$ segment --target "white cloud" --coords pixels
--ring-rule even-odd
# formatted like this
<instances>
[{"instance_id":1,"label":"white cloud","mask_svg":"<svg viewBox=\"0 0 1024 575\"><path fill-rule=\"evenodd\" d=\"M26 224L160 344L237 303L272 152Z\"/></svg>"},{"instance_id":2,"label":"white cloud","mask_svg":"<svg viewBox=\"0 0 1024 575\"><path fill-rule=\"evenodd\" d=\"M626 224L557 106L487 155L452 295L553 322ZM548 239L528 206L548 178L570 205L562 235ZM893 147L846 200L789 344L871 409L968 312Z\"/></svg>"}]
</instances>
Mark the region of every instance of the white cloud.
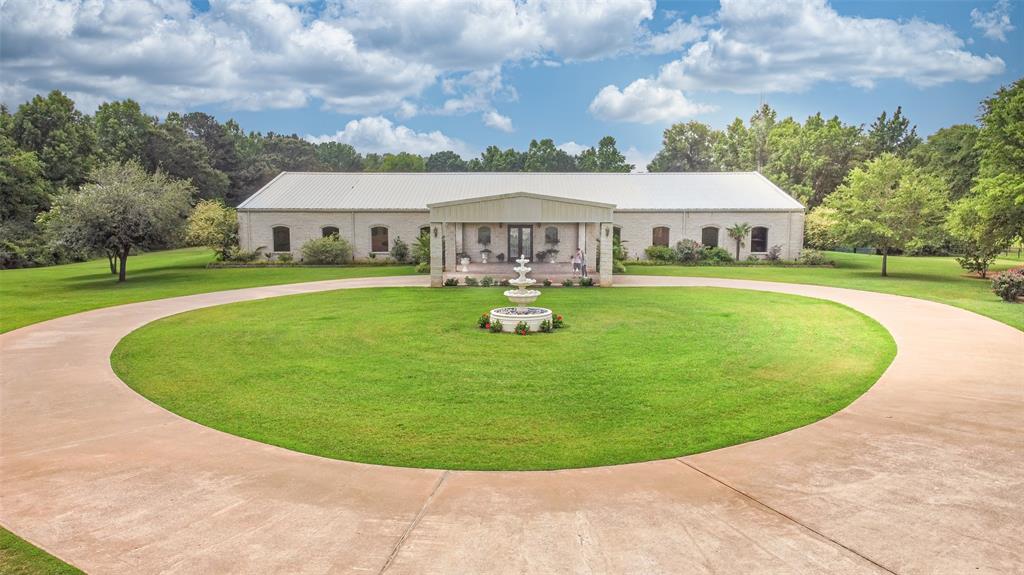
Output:
<instances>
[{"instance_id":1,"label":"white cloud","mask_svg":"<svg viewBox=\"0 0 1024 575\"><path fill-rule=\"evenodd\" d=\"M486 126L491 127L506 132L513 132L514 130L511 119L493 110L484 113L482 117Z\"/></svg>"},{"instance_id":2,"label":"white cloud","mask_svg":"<svg viewBox=\"0 0 1024 575\"><path fill-rule=\"evenodd\" d=\"M658 77L658 84L685 90L726 90L742 93L802 91L822 81L843 82L868 89L881 79L902 79L918 86L932 86L954 81L978 81L1002 72L1005 66L1000 58L988 55L979 56L965 50L965 42L949 27L915 19L906 22L889 19L841 16L823 0L765 0L753 1L723 0L717 18L720 26L709 31L706 39L692 45L682 58L665 66Z\"/></svg>"},{"instance_id":3,"label":"white cloud","mask_svg":"<svg viewBox=\"0 0 1024 575\"><path fill-rule=\"evenodd\" d=\"M694 17L689 22L682 20L674 20L663 33L652 35L647 41L646 51L655 54L661 54L678 51L687 45L703 37L706 32L706 26L710 21Z\"/></svg>"},{"instance_id":4,"label":"white cloud","mask_svg":"<svg viewBox=\"0 0 1024 575\"><path fill-rule=\"evenodd\" d=\"M350 144L362 153L390 153L407 152L426 156L437 151L452 150L465 156L471 153L467 146L462 141L448 136L439 131L425 132L418 132L403 125L396 126L389 120L380 116L374 116L348 122L344 128L332 135L307 136L306 140L316 143L332 141Z\"/></svg>"},{"instance_id":5,"label":"white cloud","mask_svg":"<svg viewBox=\"0 0 1024 575\"><path fill-rule=\"evenodd\" d=\"M723 0L716 16L717 27L707 30L705 38L690 45L681 58L663 66L656 77L638 79L621 90L615 85L603 87L590 104L591 114L611 120L645 123L674 121L709 110L708 106L688 101L683 92L725 90L740 93L804 91L819 82L842 82L868 89L881 79L901 79L923 88L955 81L979 81L1004 71L1004 60L992 55L979 56L965 50L966 43L948 27L915 19L905 22L888 19L841 16L823 0Z\"/></svg>"},{"instance_id":6,"label":"white cloud","mask_svg":"<svg viewBox=\"0 0 1024 575\"><path fill-rule=\"evenodd\" d=\"M647 173L647 166L654 157L654 153L647 153L639 151L635 146L631 146L622 152L625 157L627 162L634 165L633 173Z\"/></svg>"},{"instance_id":7,"label":"white cloud","mask_svg":"<svg viewBox=\"0 0 1024 575\"><path fill-rule=\"evenodd\" d=\"M589 148L589 146L582 145L574 141L569 141L558 145L556 147L572 155L577 155L583 151Z\"/></svg>"},{"instance_id":8,"label":"white cloud","mask_svg":"<svg viewBox=\"0 0 1024 575\"><path fill-rule=\"evenodd\" d=\"M990 11L984 12L976 8L971 11L970 15L973 27L980 29L986 37L1006 43L1006 34L1016 29L1011 23L1010 16L1010 4L1009 0L998 0Z\"/></svg>"},{"instance_id":9,"label":"white cloud","mask_svg":"<svg viewBox=\"0 0 1024 575\"><path fill-rule=\"evenodd\" d=\"M595 97L589 107L590 113L604 120L641 123L672 122L715 110L714 106L690 102L680 90L659 85L657 81L645 78L634 81L621 91L614 85L605 86Z\"/></svg>"}]
</instances>

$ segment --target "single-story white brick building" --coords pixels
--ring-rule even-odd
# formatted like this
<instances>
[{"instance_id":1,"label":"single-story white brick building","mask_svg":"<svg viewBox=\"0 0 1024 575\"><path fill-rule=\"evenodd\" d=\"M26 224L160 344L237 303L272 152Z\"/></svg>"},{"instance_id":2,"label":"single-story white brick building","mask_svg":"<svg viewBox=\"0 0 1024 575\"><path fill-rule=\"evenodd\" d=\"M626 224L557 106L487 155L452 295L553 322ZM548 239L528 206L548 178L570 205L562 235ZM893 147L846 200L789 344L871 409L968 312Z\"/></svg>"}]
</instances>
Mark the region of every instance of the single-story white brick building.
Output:
<instances>
[{"instance_id":1,"label":"single-story white brick building","mask_svg":"<svg viewBox=\"0 0 1024 575\"><path fill-rule=\"evenodd\" d=\"M795 259L801 252L804 229L804 206L759 173L668 173L634 174L579 173L305 173L283 172L238 207L241 247L246 250L289 252L300 258L303 242L335 233L351 243L356 260L386 255L398 237L411 245L422 232L431 234L431 280L435 286L465 258L479 265L509 267L507 263L522 254L533 260L540 251L549 262L567 267L578 246L584 250L591 268L596 268L601 285L612 284L612 237L619 237L632 257L644 258L644 249L652 245L671 246L685 238L735 251L725 229L740 222L753 226L739 257L766 253L773 246L780 246L782 258Z\"/></svg>"}]
</instances>

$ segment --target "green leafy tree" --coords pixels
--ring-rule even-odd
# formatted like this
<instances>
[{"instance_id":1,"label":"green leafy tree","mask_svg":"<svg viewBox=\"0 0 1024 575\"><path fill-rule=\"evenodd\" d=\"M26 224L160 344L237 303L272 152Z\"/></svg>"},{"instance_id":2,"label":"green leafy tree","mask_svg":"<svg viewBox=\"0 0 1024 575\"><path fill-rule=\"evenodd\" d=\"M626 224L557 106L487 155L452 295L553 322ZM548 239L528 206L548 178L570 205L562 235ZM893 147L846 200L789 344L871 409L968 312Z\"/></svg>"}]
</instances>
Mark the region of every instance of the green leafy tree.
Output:
<instances>
[{"instance_id":1,"label":"green leafy tree","mask_svg":"<svg viewBox=\"0 0 1024 575\"><path fill-rule=\"evenodd\" d=\"M0 222L8 224L15 222L30 226L38 213L48 208L51 188L49 182L43 177L43 168L34 152L19 149L7 135L0 130Z\"/></svg>"},{"instance_id":2,"label":"green leafy tree","mask_svg":"<svg viewBox=\"0 0 1024 575\"><path fill-rule=\"evenodd\" d=\"M532 140L526 153L523 171L532 172L571 172L576 171L576 162L574 157L563 150L556 147L552 139L544 139L540 140Z\"/></svg>"},{"instance_id":3,"label":"green leafy tree","mask_svg":"<svg viewBox=\"0 0 1024 575\"><path fill-rule=\"evenodd\" d=\"M584 172L598 172L627 173L632 171L635 166L627 162L625 156L617 149L616 140L611 136L605 136L600 140L597 148L592 147L580 153L577 158L577 169Z\"/></svg>"},{"instance_id":4,"label":"green leafy tree","mask_svg":"<svg viewBox=\"0 0 1024 575\"><path fill-rule=\"evenodd\" d=\"M400 263L407 263L409 258L410 252L409 245L398 237L396 237L390 252L391 257L396 261Z\"/></svg>"},{"instance_id":5,"label":"green leafy tree","mask_svg":"<svg viewBox=\"0 0 1024 575\"><path fill-rule=\"evenodd\" d=\"M892 249L902 249L913 240L928 236L939 228L947 205L943 183L939 178L917 171L910 161L885 153L852 171L846 183L826 199L824 205L834 210L834 228L837 239L847 244L876 247L883 254L881 275L887 276L887 256Z\"/></svg>"},{"instance_id":6,"label":"green leafy tree","mask_svg":"<svg viewBox=\"0 0 1024 575\"><path fill-rule=\"evenodd\" d=\"M238 222L235 209L225 206L220 200L202 200L195 205L188 218L185 230L185 238L188 245L210 247L216 254L218 259L222 261L229 259L232 249L238 246Z\"/></svg>"},{"instance_id":7,"label":"green leafy tree","mask_svg":"<svg viewBox=\"0 0 1024 575\"><path fill-rule=\"evenodd\" d=\"M206 150L211 167L223 173L228 175L238 172L241 160L236 147L234 138L228 128L217 121L213 116L200 112L191 112L181 116L181 125L185 133L192 139L202 144Z\"/></svg>"},{"instance_id":8,"label":"green leafy tree","mask_svg":"<svg viewBox=\"0 0 1024 575\"><path fill-rule=\"evenodd\" d=\"M380 164L379 171L386 172L422 172L426 171L426 167L424 159L418 155L405 152L401 152L396 154L385 154Z\"/></svg>"},{"instance_id":9,"label":"green leafy tree","mask_svg":"<svg viewBox=\"0 0 1024 575\"><path fill-rule=\"evenodd\" d=\"M284 135L269 133L262 138L261 145L261 155L263 160L272 167L274 175L282 171L306 172L319 171L321 166L315 145L295 135Z\"/></svg>"},{"instance_id":10,"label":"green leafy tree","mask_svg":"<svg viewBox=\"0 0 1024 575\"><path fill-rule=\"evenodd\" d=\"M463 158L452 150L433 153L426 160L425 168L427 172L464 172L468 170L467 162Z\"/></svg>"},{"instance_id":11,"label":"green leafy tree","mask_svg":"<svg viewBox=\"0 0 1024 575\"><path fill-rule=\"evenodd\" d=\"M156 123L154 119L144 114L138 103L130 99L120 101L106 102L100 105L94 117L94 122L100 159L105 162L125 162L131 160L142 161L150 133Z\"/></svg>"},{"instance_id":12,"label":"green leafy tree","mask_svg":"<svg viewBox=\"0 0 1024 575\"><path fill-rule=\"evenodd\" d=\"M518 172L523 171L526 158L526 155L511 148L504 150L492 145L487 147L482 154L478 165L473 165L474 171L489 172Z\"/></svg>"},{"instance_id":13,"label":"green leafy tree","mask_svg":"<svg viewBox=\"0 0 1024 575\"><path fill-rule=\"evenodd\" d=\"M695 121L685 123L677 123L665 130L663 136L662 148L647 166L648 172L689 172L712 171L717 169L714 151L721 135L706 124Z\"/></svg>"},{"instance_id":14,"label":"green leafy tree","mask_svg":"<svg viewBox=\"0 0 1024 575\"><path fill-rule=\"evenodd\" d=\"M187 179L191 181L199 198L206 199L224 199L229 189L229 181L227 175L212 166L208 152L204 145L190 137L185 131L180 115L170 112L164 122L151 131L147 144L143 163L148 170L152 172L159 170L176 179Z\"/></svg>"},{"instance_id":15,"label":"green leafy tree","mask_svg":"<svg viewBox=\"0 0 1024 575\"><path fill-rule=\"evenodd\" d=\"M775 126L777 114L768 104L762 104L750 119L748 132L749 136L748 141L749 154L753 159L753 164L759 172L768 164L771 158L770 137Z\"/></svg>"},{"instance_id":16,"label":"green leafy tree","mask_svg":"<svg viewBox=\"0 0 1024 575\"><path fill-rule=\"evenodd\" d=\"M74 102L61 92L55 90L45 97L38 95L20 107L14 115L10 135L21 149L35 152L43 170L43 176L56 186L77 186L84 182L95 160L96 138L91 121L75 108Z\"/></svg>"},{"instance_id":17,"label":"green leafy tree","mask_svg":"<svg viewBox=\"0 0 1024 575\"><path fill-rule=\"evenodd\" d=\"M737 117L732 122L715 142L714 151L714 164L724 171L753 171L756 167L749 153L750 145L749 141L750 135L742 119Z\"/></svg>"},{"instance_id":18,"label":"green leafy tree","mask_svg":"<svg viewBox=\"0 0 1024 575\"><path fill-rule=\"evenodd\" d=\"M917 165L926 172L941 177L946 181L949 192L948 196L951 201L956 201L969 194L974 181L979 174L981 150L976 146L980 130L977 126L969 124L959 124L939 130L927 138L926 142L914 148L910 156Z\"/></svg>"},{"instance_id":19,"label":"green leafy tree","mask_svg":"<svg viewBox=\"0 0 1024 575\"><path fill-rule=\"evenodd\" d=\"M916 126L910 126L910 120L903 115L901 106L897 108L891 119L884 110L870 126L867 135L867 146L870 157L876 157L888 153L901 157L906 157L921 141L916 132Z\"/></svg>"},{"instance_id":20,"label":"green leafy tree","mask_svg":"<svg viewBox=\"0 0 1024 575\"><path fill-rule=\"evenodd\" d=\"M352 145L336 142L324 142L316 146L316 156L323 169L334 172L358 172L363 171L363 158Z\"/></svg>"},{"instance_id":21,"label":"green leafy tree","mask_svg":"<svg viewBox=\"0 0 1024 575\"><path fill-rule=\"evenodd\" d=\"M960 245L960 256L955 259L961 267L966 271L978 274L982 279L986 278L989 267L999 254L1009 243L1004 239L987 232L977 201L958 201L953 207L946 222L947 228L952 236L957 239Z\"/></svg>"},{"instance_id":22,"label":"green leafy tree","mask_svg":"<svg viewBox=\"0 0 1024 575\"><path fill-rule=\"evenodd\" d=\"M91 182L76 190L68 190L55 198L53 209L46 221L61 241L80 249L90 251L106 251L109 257L119 258L119 282L125 281L127 260L133 248L141 248L171 245L178 239L189 210L189 203L193 190L191 184L186 181L171 179L161 172L149 174L136 161L122 164L106 164L89 173Z\"/></svg>"},{"instance_id":23,"label":"green leafy tree","mask_svg":"<svg viewBox=\"0 0 1024 575\"><path fill-rule=\"evenodd\" d=\"M740 256L740 250L745 244L745 239L750 233L752 228L749 223L738 223L726 229L726 231L729 237L735 241L736 247L736 259L739 260Z\"/></svg>"}]
</instances>

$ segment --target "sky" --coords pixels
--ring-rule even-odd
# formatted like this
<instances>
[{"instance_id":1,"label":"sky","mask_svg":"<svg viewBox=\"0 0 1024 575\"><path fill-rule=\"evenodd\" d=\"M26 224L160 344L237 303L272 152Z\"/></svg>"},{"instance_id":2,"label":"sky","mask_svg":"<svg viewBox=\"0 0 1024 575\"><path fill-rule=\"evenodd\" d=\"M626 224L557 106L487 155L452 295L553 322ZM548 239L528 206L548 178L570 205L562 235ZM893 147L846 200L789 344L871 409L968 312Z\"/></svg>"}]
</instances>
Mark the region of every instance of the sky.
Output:
<instances>
[{"instance_id":1,"label":"sky","mask_svg":"<svg viewBox=\"0 0 1024 575\"><path fill-rule=\"evenodd\" d=\"M132 98L149 114L200 111L239 122L244 129L300 135L314 142L335 140L352 144L362 153L457 151L468 159L490 145L526 149L531 139L551 138L562 148L574 153L611 134L630 161L643 168L660 147L662 132L673 123L698 119L720 129L737 117L748 118L761 101L800 120L819 112L855 124L869 124L880 112L901 106L923 136L950 124L976 121L980 101L1023 75L1022 4L1015 1L914 1L736 0L675 2L648 0L487 0L359 0L306 2L291 0L126 0L10 0L0 3L0 101L12 108L38 94L58 88L72 97L89 114L103 101Z\"/></svg>"}]
</instances>

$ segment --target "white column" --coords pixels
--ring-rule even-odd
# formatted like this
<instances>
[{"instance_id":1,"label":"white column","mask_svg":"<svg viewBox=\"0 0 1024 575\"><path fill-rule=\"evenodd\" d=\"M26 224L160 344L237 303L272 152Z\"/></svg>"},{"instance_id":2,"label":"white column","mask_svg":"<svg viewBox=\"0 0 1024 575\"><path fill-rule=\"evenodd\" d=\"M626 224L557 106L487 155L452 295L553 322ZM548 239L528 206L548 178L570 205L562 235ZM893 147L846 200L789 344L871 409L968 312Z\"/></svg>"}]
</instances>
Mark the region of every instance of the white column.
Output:
<instances>
[{"instance_id":1,"label":"white column","mask_svg":"<svg viewBox=\"0 0 1024 575\"><path fill-rule=\"evenodd\" d=\"M443 225L437 221L430 224L430 263L431 287L442 287L443 283L443 266L442 262L443 256L443 245L442 241L443 235Z\"/></svg>"},{"instance_id":2,"label":"white column","mask_svg":"<svg viewBox=\"0 0 1024 575\"><path fill-rule=\"evenodd\" d=\"M612 287L613 261L612 247L613 243L613 224L610 222L602 222L599 227L600 255L600 263L599 267L600 283L602 287Z\"/></svg>"},{"instance_id":3,"label":"white column","mask_svg":"<svg viewBox=\"0 0 1024 575\"><path fill-rule=\"evenodd\" d=\"M452 273L456 272L458 263L456 260L457 249L456 240L456 224L452 223L446 223L444 232L445 238L445 271Z\"/></svg>"}]
</instances>

